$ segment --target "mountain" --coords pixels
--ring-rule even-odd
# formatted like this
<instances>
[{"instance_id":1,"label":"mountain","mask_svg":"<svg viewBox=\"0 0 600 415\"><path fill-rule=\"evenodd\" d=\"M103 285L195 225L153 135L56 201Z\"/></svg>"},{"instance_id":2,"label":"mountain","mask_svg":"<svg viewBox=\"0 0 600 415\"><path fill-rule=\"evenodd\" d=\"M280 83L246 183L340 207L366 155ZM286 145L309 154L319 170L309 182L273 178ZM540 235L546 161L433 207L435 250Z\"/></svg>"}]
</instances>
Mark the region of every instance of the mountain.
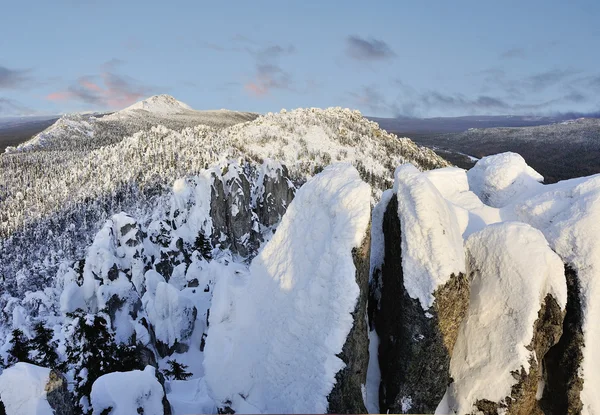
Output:
<instances>
[{"instance_id":1,"label":"mountain","mask_svg":"<svg viewBox=\"0 0 600 415\"><path fill-rule=\"evenodd\" d=\"M162 414L217 413L471 413L551 413L598 412L598 335L594 320L600 306L598 290L600 259L600 174L550 184L518 154L506 153L483 158L469 171L455 167L426 148L382 130L358 112L342 108L284 110L246 120L246 113L217 112L195 125L203 116L162 95L152 101L173 110L152 111L147 103L106 116L68 116L56 123L53 135L0 155L0 357L0 399L7 413L49 413Z\"/></svg>"},{"instance_id":2,"label":"mountain","mask_svg":"<svg viewBox=\"0 0 600 415\"><path fill-rule=\"evenodd\" d=\"M158 114L174 114L193 110L190 106L168 95L157 95L138 102L118 112L117 114L129 113L138 110L142 110Z\"/></svg>"}]
</instances>

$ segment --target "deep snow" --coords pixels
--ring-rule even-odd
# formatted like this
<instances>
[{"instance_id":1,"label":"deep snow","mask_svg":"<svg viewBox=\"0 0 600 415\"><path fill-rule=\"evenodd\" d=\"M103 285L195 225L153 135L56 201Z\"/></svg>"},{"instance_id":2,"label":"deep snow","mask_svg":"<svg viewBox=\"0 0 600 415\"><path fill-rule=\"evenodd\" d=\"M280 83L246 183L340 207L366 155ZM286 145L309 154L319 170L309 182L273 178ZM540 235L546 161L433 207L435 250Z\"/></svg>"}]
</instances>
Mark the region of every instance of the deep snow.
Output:
<instances>
[{"instance_id":1,"label":"deep snow","mask_svg":"<svg viewBox=\"0 0 600 415\"><path fill-rule=\"evenodd\" d=\"M222 278L215 284L204 363L210 393L220 404L227 403L238 412L293 413L321 413L327 411L327 397L335 384L335 375L345 364L335 355L340 353L353 323L352 315L359 294L351 250L360 245L366 233L370 217L370 187L361 180L357 171L348 164L336 164L328 167L305 184L290 205L275 234L253 261L248 272Z\"/></svg>"}]
</instances>

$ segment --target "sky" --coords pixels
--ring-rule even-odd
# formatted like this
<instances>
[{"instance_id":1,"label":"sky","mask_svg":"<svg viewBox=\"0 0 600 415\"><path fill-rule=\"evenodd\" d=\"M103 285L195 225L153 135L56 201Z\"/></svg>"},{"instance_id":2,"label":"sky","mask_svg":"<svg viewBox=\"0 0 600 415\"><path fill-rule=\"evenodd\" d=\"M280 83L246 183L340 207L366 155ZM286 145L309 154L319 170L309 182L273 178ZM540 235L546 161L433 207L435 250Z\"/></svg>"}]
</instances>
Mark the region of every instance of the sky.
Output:
<instances>
[{"instance_id":1,"label":"sky","mask_svg":"<svg viewBox=\"0 0 600 415\"><path fill-rule=\"evenodd\" d=\"M113 111L155 94L169 94L198 110L223 108L264 113L284 108L341 106L358 109L365 115L385 117L423 117L508 114L552 114L562 112L600 112L600 1L397 1L232 1L224 2L188 1L4 0L1 7L0 42L0 116L57 114L79 111Z\"/></svg>"}]
</instances>

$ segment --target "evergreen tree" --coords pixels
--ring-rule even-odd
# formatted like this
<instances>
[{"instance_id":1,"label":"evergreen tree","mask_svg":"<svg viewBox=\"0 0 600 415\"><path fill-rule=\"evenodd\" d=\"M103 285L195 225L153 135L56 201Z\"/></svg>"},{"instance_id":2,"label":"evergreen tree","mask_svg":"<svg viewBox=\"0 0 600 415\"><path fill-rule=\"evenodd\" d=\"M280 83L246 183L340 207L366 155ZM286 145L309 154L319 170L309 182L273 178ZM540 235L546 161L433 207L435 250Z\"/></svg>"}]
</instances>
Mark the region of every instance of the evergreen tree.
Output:
<instances>
[{"instance_id":1,"label":"evergreen tree","mask_svg":"<svg viewBox=\"0 0 600 415\"><path fill-rule=\"evenodd\" d=\"M10 365L18 362L22 362L31 363L29 356L29 352L31 351L31 345L30 341L24 334L22 330L18 329L14 329L12 333L12 338L10 342L11 346L8 352L9 356L8 360Z\"/></svg>"},{"instance_id":2,"label":"evergreen tree","mask_svg":"<svg viewBox=\"0 0 600 415\"><path fill-rule=\"evenodd\" d=\"M168 365L169 363L170 368L163 371L165 377L170 378L177 380L185 380L189 379L192 375L192 373L186 371L188 366L180 363L175 360L168 360Z\"/></svg>"},{"instance_id":3,"label":"evergreen tree","mask_svg":"<svg viewBox=\"0 0 600 415\"><path fill-rule=\"evenodd\" d=\"M212 259L212 247L207 237L201 232L199 232L194 245L196 250L198 250L205 259L208 260Z\"/></svg>"},{"instance_id":4,"label":"evergreen tree","mask_svg":"<svg viewBox=\"0 0 600 415\"><path fill-rule=\"evenodd\" d=\"M0 415L7 415L5 407L1 399L1 396L0 398Z\"/></svg>"},{"instance_id":5,"label":"evergreen tree","mask_svg":"<svg viewBox=\"0 0 600 415\"><path fill-rule=\"evenodd\" d=\"M128 371L139 367L135 354L135 348L130 346L116 345L108 326L107 319L103 314L87 314L81 309L67 315L72 319L72 332L67 340L66 351L67 359L62 369L66 370L68 366L74 369L75 386L74 391L76 403L84 413L89 409L89 400L93 383L102 375L116 371Z\"/></svg>"},{"instance_id":6,"label":"evergreen tree","mask_svg":"<svg viewBox=\"0 0 600 415\"><path fill-rule=\"evenodd\" d=\"M34 326L35 336L31 341L32 348L36 354L34 359L36 364L44 367L53 368L57 366L59 357L56 351L57 342L52 340L53 336L53 330L45 327L40 321Z\"/></svg>"}]
</instances>

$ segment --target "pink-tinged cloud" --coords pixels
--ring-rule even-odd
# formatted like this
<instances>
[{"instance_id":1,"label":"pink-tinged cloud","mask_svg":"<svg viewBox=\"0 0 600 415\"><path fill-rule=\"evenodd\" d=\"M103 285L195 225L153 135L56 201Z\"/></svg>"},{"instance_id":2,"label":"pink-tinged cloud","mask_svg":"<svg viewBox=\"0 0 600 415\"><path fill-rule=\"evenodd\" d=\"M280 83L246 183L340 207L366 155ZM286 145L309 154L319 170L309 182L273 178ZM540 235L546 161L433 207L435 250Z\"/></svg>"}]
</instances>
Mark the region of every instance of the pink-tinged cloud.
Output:
<instances>
[{"instance_id":1,"label":"pink-tinged cloud","mask_svg":"<svg viewBox=\"0 0 600 415\"><path fill-rule=\"evenodd\" d=\"M269 92L268 88L264 85L260 85L254 82L250 82L244 85L244 89L252 95L259 97L265 96Z\"/></svg>"},{"instance_id":2,"label":"pink-tinged cloud","mask_svg":"<svg viewBox=\"0 0 600 415\"><path fill-rule=\"evenodd\" d=\"M80 78L65 91L58 91L45 96L48 101L80 101L95 107L115 109L120 109L128 106L148 96L151 92L151 88L139 84L134 80L128 77L117 74L113 71L121 62L114 59L102 66L103 70L99 76L85 76Z\"/></svg>"},{"instance_id":3,"label":"pink-tinged cloud","mask_svg":"<svg viewBox=\"0 0 600 415\"><path fill-rule=\"evenodd\" d=\"M67 91L61 91L57 92L51 93L46 96L46 99L52 101L64 101L69 100L73 98L71 93Z\"/></svg>"},{"instance_id":4,"label":"pink-tinged cloud","mask_svg":"<svg viewBox=\"0 0 600 415\"><path fill-rule=\"evenodd\" d=\"M98 85L86 79L83 79L83 78L79 80L79 84L84 88L89 89L87 90L98 92L102 91L102 88Z\"/></svg>"}]
</instances>

